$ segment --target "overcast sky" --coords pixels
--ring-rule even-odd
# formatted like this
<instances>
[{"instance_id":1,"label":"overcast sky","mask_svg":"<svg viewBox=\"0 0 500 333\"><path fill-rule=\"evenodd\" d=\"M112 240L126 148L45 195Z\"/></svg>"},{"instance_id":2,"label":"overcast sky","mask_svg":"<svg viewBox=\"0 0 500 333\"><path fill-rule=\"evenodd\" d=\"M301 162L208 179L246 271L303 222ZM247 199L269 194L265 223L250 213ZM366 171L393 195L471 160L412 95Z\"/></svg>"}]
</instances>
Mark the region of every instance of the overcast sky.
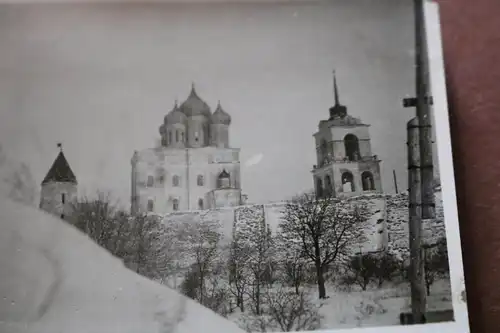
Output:
<instances>
[{"instance_id":1,"label":"overcast sky","mask_svg":"<svg viewBox=\"0 0 500 333\"><path fill-rule=\"evenodd\" d=\"M348 107L348 112L370 124L373 152L381 157L384 190L394 192L392 170L396 169L399 189L406 189L406 124L415 110L402 108L402 98L414 92L412 1L400 0L345 0L318 4L172 5L0 5L0 142L7 153L29 164L37 182L41 182L57 154L57 142L63 143L65 153L78 179L81 193L91 194L98 190L110 191L127 206L130 195L130 161L133 151L154 146L159 138L158 128L177 97L181 102L187 97L193 80L200 96L215 109L218 98L233 120L230 132L231 146L241 148L243 190L253 203L279 200L313 187L311 169L315 161L314 133L319 121L328 117L328 108L333 104L332 69L337 71L341 102ZM259 163L247 166L246 161L258 155L263 156Z\"/></svg>"}]
</instances>

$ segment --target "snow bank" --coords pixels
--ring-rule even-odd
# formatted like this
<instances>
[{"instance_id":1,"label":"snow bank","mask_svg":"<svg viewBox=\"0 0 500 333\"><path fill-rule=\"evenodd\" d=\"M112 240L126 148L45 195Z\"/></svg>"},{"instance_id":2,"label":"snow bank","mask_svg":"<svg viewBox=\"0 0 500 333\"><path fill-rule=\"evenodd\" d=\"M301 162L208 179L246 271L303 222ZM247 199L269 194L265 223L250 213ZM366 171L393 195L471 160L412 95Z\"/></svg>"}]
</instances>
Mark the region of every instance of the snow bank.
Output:
<instances>
[{"instance_id":1,"label":"snow bank","mask_svg":"<svg viewBox=\"0 0 500 333\"><path fill-rule=\"evenodd\" d=\"M125 268L121 262L102 249L81 233L61 220L26 205L2 198L0 202L0 298L0 333L55 333L60 332L83 333L153 333L244 332L237 326L196 303L182 296L173 290L139 276Z\"/></svg>"}]
</instances>

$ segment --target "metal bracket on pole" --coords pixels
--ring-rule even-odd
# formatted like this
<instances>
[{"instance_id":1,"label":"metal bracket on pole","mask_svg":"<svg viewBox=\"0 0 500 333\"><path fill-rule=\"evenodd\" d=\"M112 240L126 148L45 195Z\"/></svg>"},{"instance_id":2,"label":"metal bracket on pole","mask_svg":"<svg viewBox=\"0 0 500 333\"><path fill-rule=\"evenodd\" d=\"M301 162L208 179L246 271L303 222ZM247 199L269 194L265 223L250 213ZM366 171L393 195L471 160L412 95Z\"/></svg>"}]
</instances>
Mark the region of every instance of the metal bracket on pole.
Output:
<instances>
[{"instance_id":1,"label":"metal bracket on pole","mask_svg":"<svg viewBox=\"0 0 500 333\"><path fill-rule=\"evenodd\" d=\"M412 98L404 98L403 101L403 107L406 108L413 107L417 107L418 101L418 99L414 97L410 97ZM431 96L427 96L425 99L425 103L428 105L433 105L433 97Z\"/></svg>"}]
</instances>

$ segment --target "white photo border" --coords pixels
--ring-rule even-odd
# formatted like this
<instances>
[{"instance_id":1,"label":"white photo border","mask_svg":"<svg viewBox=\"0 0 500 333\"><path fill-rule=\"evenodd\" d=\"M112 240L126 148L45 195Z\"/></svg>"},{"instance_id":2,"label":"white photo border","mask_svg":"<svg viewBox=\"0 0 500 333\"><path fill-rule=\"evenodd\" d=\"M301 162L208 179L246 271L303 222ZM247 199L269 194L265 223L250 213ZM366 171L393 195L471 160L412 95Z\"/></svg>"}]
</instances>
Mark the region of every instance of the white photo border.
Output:
<instances>
[{"instance_id":1,"label":"white photo border","mask_svg":"<svg viewBox=\"0 0 500 333\"><path fill-rule=\"evenodd\" d=\"M449 256L450 276L454 321L449 322L399 326L381 326L361 328L339 329L333 329L317 331L309 331L308 333L318 332L331 333L378 333L382 332L387 333L469 333L470 331L466 297L458 214L451 142L445 73L442 45L441 29L438 4L432 0L426 0L424 4L424 12L429 65L431 89L433 100L434 123L436 135L436 142L442 192L445 228Z\"/></svg>"},{"instance_id":2,"label":"white photo border","mask_svg":"<svg viewBox=\"0 0 500 333\"><path fill-rule=\"evenodd\" d=\"M394 326L379 326L358 328L321 330L302 332L307 333L319 332L328 333L413 333L470 333L465 287L464 274L456 194L450 130L445 74L442 47L441 28L439 16L439 5L432 0L425 0L424 4L426 33L430 74L431 88L433 99L434 123L436 135L437 154L440 172L440 179L444 212L444 219L449 257L450 275L454 321L443 323L433 323L416 325ZM111 3L120 4L121 0L107 1L89 0L57 0L48 2L32 0L0 0L1 4L42 3ZM189 2L216 3L222 1L216 0L178 0L182 2ZM260 3L267 2L287 2L294 3L294 0L253 0ZM152 3L171 3L176 2L171 0L153 0ZM227 0L228 3L235 2L246 2L238 0Z\"/></svg>"}]
</instances>

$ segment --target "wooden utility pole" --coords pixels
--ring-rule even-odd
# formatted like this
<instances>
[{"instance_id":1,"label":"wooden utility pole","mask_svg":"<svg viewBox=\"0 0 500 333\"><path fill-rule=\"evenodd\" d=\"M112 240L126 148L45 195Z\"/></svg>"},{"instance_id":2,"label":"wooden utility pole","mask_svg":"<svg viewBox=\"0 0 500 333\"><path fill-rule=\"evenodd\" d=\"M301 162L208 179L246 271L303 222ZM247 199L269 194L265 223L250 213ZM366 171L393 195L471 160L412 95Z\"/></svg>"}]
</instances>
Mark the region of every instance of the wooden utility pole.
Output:
<instances>
[{"instance_id":1,"label":"wooden utility pole","mask_svg":"<svg viewBox=\"0 0 500 333\"><path fill-rule=\"evenodd\" d=\"M434 206L433 179L432 140L430 109L432 98L429 93L428 57L424 16L424 0L414 0L415 40L416 97L404 99L403 103L404 107L416 107L416 116L408 124L408 155L409 177L409 231L411 270L411 294L413 323L417 324L425 322L426 299L422 233L423 233L422 220L434 218L435 211Z\"/></svg>"},{"instance_id":2,"label":"wooden utility pole","mask_svg":"<svg viewBox=\"0 0 500 333\"><path fill-rule=\"evenodd\" d=\"M404 107L416 107L416 115L419 120L419 134L421 162L420 169L422 185L422 219L431 219L435 217L435 208L433 186L434 178L432 144L432 125L430 112L430 108L433 102L430 92L427 45L424 16L424 0L414 0L415 38L416 98L404 98L403 103Z\"/></svg>"},{"instance_id":3,"label":"wooden utility pole","mask_svg":"<svg viewBox=\"0 0 500 333\"><path fill-rule=\"evenodd\" d=\"M434 179L433 164L432 141L432 130L430 109L432 101L430 94L430 88L428 68L428 58L424 10L424 0L414 0L415 21L416 81L416 112L419 122L420 165L420 169L422 186L422 219L429 219L434 218L434 200L433 183Z\"/></svg>"},{"instance_id":4,"label":"wooden utility pole","mask_svg":"<svg viewBox=\"0 0 500 333\"><path fill-rule=\"evenodd\" d=\"M420 165L421 163L420 152L419 117L415 117L407 123L408 167L409 203L409 237L410 259L410 272L411 300L413 323L417 324L425 321L424 316L426 309L426 295L424 273L424 267L422 241L422 235L423 231L422 224L422 193Z\"/></svg>"}]
</instances>

